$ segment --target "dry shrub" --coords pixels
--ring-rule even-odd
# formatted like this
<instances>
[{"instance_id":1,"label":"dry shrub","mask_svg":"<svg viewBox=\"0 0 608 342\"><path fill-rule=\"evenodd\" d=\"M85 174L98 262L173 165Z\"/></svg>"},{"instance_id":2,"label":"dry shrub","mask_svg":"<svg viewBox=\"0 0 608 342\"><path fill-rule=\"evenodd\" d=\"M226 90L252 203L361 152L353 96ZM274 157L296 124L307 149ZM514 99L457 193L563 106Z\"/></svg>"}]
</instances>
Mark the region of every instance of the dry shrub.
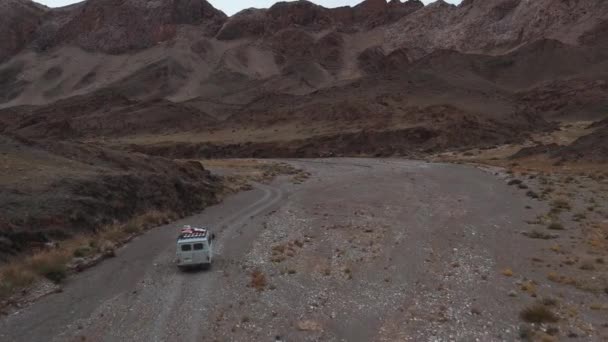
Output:
<instances>
[{"instance_id":1,"label":"dry shrub","mask_svg":"<svg viewBox=\"0 0 608 342\"><path fill-rule=\"evenodd\" d=\"M87 257L88 256L92 255L92 254L97 251L91 246L88 245L82 246L76 248L73 253L73 256L79 258Z\"/></svg>"},{"instance_id":2,"label":"dry shrub","mask_svg":"<svg viewBox=\"0 0 608 342\"><path fill-rule=\"evenodd\" d=\"M4 267L0 270L0 298L4 298L12 294L15 289L22 288L26 287L30 285L37 279L37 275L35 274L29 269L20 264L11 264Z\"/></svg>"},{"instance_id":3,"label":"dry shrub","mask_svg":"<svg viewBox=\"0 0 608 342\"><path fill-rule=\"evenodd\" d=\"M548 297L546 297L541 300L541 303L546 306L555 306L558 304L558 300L554 298Z\"/></svg>"},{"instance_id":4,"label":"dry shrub","mask_svg":"<svg viewBox=\"0 0 608 342\"><path fill-rule=\"evenodd\" d=\"M566 199L560 198L561 199L556 199L551 202L551 206L555 209L564 210L570 210L571 208L570 204Z\"/></svg>"},{"instance_id":5,"label":"dry shrub","mask_svg":"<svg viewBox=\"0 0 608 342\"><path fill-rule=\"evenodd\" d=\"M265 275L259 270L254 270L251 274L251 278L249 286L252 288L256 289L258 291L263 291L267 285L267 281Z\"/></svg>"},{"instance_id":6,"label":"dry shrub","mask_svg":"<svg viewBox=\"0 0 608 342\"><path fill-rule=\"evenodd\" d=\"M286 258L285 256L281 255L273 255L270 260L275 263L279 263L283 262Z\"/></svg>"},{"instance_id":7,"label":"dry shrub","mask_svg":"<svg viewBox=\"0 0 608 342\"><path fill-rule=\"evenodd\" d=\"M156 210L151 210L141 215L130 221L141 229L148 229L159 225L168 224L172 220L176 218L174 214L169 212Z\"/></svg>"},{"instance_id":8,"label":"dry shrub","mask_svg":"<svg viewBox=\"0 0 608 342\"><path fill-rule=\"evenodd\" d=\"M573 220L577 222L579 222L586 219L586 214L581 212L582 213L577 213L573 215Z\"/></svg>"},{"instance_id":9,"label":"dry shrub","mask_svg":"<svg viewBox=\"0 0 608 342\"><path fill-rule=\"evenodd\" d=\"M537 303L523 310L520 314L521 319L529 323L553 323L558 321L558 317L546 306L540 303Z\"/></svg>"},{"instance_id":10,"label":"dry shrub","mask_svg":"<svg viewBox=\"0 0 608 342\"><path fill-rule=\"evenodd\" d=\"M515 179L511 180L506 184L511 185L517 185L522 184L522 181L518 179Z\"/></svg>"},{"instance_id":11,"label":"dry shrub","mask_svg":"<svg viewBox=\"0 0 608 342\"><path fill-rule=\"evenodd\" d=\"M531 190L527 191L526 195L529 197L533 198L534 199L538 199L540 196L535 192Z\"/></svg>"},{"instance_id":12,"label":"dry shrub","mask_svg":"<svg viewBox=\"0 0 608 342\"><path fill-rule=\"evenodd\" d=\"M592 271L595 270L595 266L593 261L591 260L586 260L582 262L580 268L582 270Z\"/></svg>"},{"instance_id":13,"label":"dry shrub","mask_svg":"<svg viewBox=\"0 0 608 342\"><path fill-rule=\"evenodd\" d=\"M142 232L143 228L140 224L140 223L135 220L130 220L122 226L122 230L129 235L138 234Z\"/></svg>"},{"instance_id":14,"label":"dry shrub","mask_svg":"<svg viewBox=\"0 0 608 342\"><path fill-rule=\"evenodd\" d=\"M106 227L102 229L101 233L99 234L99 238L102 242L104 240L113 242L114 243L121 243L129 234L124 230L122 226L117 224L106 226Z\"/></svg>"},{"instance_id":15,"label":"dry shrub","mask_svg":"<svg viewBox=\"0 0 608 342\"><path fill-rule=\"evenodd\" d=\"M128 237L160 224L164 224L176 218L174 213L153 210L134 218L123 224L112 224L103 228L94 236L79 236L62 242L60 248L42 251L18 261L11 262L0 269L0 298L5 298L13 294L17 290L31 285L39 278L43 277L57 283L62 281L68 274L68 263L75 257L86 257L100 253L110 257L114 256L116 247L124 243Z\"/></svg>"},{"instance_id":16,"label":"dry shrub","mask_svg":"<svg viewBox=\"0 0 608 342\"><path fill-rule=\"evenodd\" d=\"M573 278L566 276L562 275L558 275L558 274L554 272L550 272L547 276L547 279L553 282L562 284L578 286L578 282Z\"/></svg>"},{"instance_id":17,"label":"dry shrub","mask_svg":"<svg viewBox=\"0 0 608 342\"><path fill-rule=\"evenodd\" d=\"M101 233L99 235L99 240L107 240L117 244L121 244L130 236L139 234L146 230L162 224L166 224L177 218L175 213L155 210L152 210L135 217L123 224L114 224L108 225L101 229Z\"/></svg>"},{"instance_id":18,"label":"dry shrub","mask_svg":"<svg viewBox=\"0 0 608 342\"><path fill-rule=\"evenodd\" d=\"M557 222L553 222L549 224L547 228L551 230L563 230L565 229L563 225L560 223Z\"/></svg>"},{"instance_id":19,"label":"dry shrub","mask_svg":"<svg viewBox=\"0 0 608 342\"><path fill-rule=\"evenodd\" d=\"M285 253L286 246L284 245L276 245L272 247L273 254Z\"/></svg>"},{"instance_id":20,"label":"dry shrub","mask_svg":"<svg viewBox=\"0 0 608 342\"><path fill-rule=\"evenodd\" d=\"M138 234L146 230L160 225L169 223L172 220L176 218L175 214L170 212L155 210L150 210L143 214L137 216L131 219L125 223L122 227L123 230L129 234Z\"/></svg>"},{"instance_id":21,"label":"dry shrub","mask_svg":"<svg viewBox=\"0 0 608 342\"><path fill-rule=\"evenodd\" d=\"M28 268L36 274L40 276L45 277L54 282L61 282L67 275L67 263L71 260L73 251L58 249L57 250L47 251L31 256L26 262L26 267Z\"/></svg>"},{"instance_id":22,"label":"dry shrub","mask_svg":"<svg viewBox=\"0 0 608 342\"><path fill-rule=\"evenodd\" d=\"M535 295L536 293L536 284L532 281L526 281L522 283L521 287L520 287L522 291L527 293L531 295Z\"/></svg>"},{"instance_id":23,"label":"dry shrub","mask_svg":"<svg viewBox=\"0 0 608 342\"><path fill-rule=\"evenodd\" d=\"M534 230L530 232L523 232L522 234L527 237L534 239L543 239L545 240L554 239L558 237L557 235L549 234L535 230Z\"/></svg>"}]
</instances>

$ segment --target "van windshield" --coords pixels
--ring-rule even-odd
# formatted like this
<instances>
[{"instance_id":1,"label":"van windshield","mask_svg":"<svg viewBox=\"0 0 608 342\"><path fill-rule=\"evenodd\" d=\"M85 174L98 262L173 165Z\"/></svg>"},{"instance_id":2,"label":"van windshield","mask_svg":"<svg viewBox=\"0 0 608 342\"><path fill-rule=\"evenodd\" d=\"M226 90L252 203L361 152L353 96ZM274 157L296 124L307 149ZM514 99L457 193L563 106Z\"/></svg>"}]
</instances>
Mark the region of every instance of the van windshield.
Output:
<instances>
[{"instance_id":1,"label":"van windshield","mask_svg":"<svg viewBox=\"0 0 608 342\"><path fill-rule=\"evenodd\" d=\"M193 246L194 250L200 250L204 249L204 247L203 243L195 243Z\"/></svg>"},{"instance_id":2,"label":"van windshield","mask_svg":"<svg viewBox=\"0 0 608 342\"><path fill-rule=\"evenodd\" d=\"M181 250L184 251L190 251L192 249L192 245L188 244L182 244L181 246Z\"/></svg>"}]
</instances>

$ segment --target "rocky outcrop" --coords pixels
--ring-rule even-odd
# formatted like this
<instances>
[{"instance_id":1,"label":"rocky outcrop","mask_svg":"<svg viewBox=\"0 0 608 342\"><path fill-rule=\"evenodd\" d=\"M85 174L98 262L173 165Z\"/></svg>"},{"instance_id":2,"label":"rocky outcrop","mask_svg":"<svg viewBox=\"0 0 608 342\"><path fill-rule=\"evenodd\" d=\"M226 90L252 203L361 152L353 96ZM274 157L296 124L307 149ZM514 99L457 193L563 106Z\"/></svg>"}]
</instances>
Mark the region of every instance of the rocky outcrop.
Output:
<instances>
[{"instance_id":1,"label":"rocky outcrop","mask_svg":"<svg viewBox=\"0 0 608 342\"><path fill-rule=\"evenodd\" d=\"M4 0L0 2L0 14L2 18L0 21L0 62L2 62L22 49L31 41L49 9L28 0Z\"/></svg>"},{"instance_id":2,"label":"rocky outcrop","mask_svg":"<svg viewBox=\"0 0 608 342\"><path fill-rule=\"evenodd\" d=\"M520 94L527 110L553 107L556 115L578 108L602 108L604 91L600 86L594 91L581 91L578 85L608 80L606 33L608 18L608 2L601 0L572 1L554 0L467 0L456 6L440 0L425 6L419 0L366 0L353 7L326 8L307 1L278 2L269 9L247 9L229 18L203 0L87 0L81 3L58 9L33 9L29 12L44 13L32 34L23 34L19 44L0 42L13 47L1 51L7 57L26 46L37 48L40 53L20 56L0 67L0 106L6 107L24 104L47 104L76 95L90 94L101 89L114 89L133 99L148 101L161 98L179 102L202 98L205 103L213 102L222 106L241 106L266 93L309 94L321 89L343 85L365 77L393 77L407 70L413 64L443 78L469 79L467 84L479 83L480 88L486 89L488 84ZM559 93L568 95L555 99L547 98L552 81L561 81ZM16 8L22 8L25 0L5 0ZM578 96L589 105L580 106Z\"/></svg>"},{"instance_id":3,"label":"rocky outcrop","mask_svg":"<svg viewBox=\"0 0 608 342\"><path fill-rule=\"evenodd\" d=\"M598 24L598 19L605 20L608 15L608 2L601 0L574 1L539 0L535 1L512 0L467 0L458 6L451 5L443 1L437 1L403 18L387 28L387 39L391 46L407 46L421 49L423 54L438 49L452 49L466 52L493 53L504 53L523 44L540 39L554 39L570 44L577 45L584 34L593 30Z\"/></svg>"},{"instance_id":4,"label":"rocky outcrop","mask_svg":"<svg viewBox=\"0 0 608 342\"><path fill-rule=\"evenodd\" d=\"M86 50L117 54L152 47L158 43L173 39L181 25L195 25L201 28L204 35L214 36L223 24L226 18L225 14L217 10L204 0L170 0L154 1L132 0L91 0L66 8L53 11L50 19L46 21L39 31L35 44L41 51L62 44L71 44L76 45Z\"/></svg>"},{"instance_id":5,"label":"rocky outcrop","mask_svg":"<svg viewBox=\"0 0 608 342\"><path fill-rule=\"evenodd\" d=\"M354 7L344 7L328 9L307 1L301 0L292 2L279 2L267 10L251 9L245 10L237 14L228 20L217 36L221 40L229 40L257 36L271 35L279 31L290 28L297 28L312 31L319 31L327 29L338 29L344 32L353 32L360 31L391 23L424 7L423 3L418 0L409 0L402 4L399 0L392 0L388 3L384 0L367 0Z\"/></svg>"},{"instance_id":6,"label":"rocky outcrop","mask_svg":"<svg viewBox=\"0 0 608 342\"><path fill-rule=\"evenodd\" d=\"M383 74L402 70L409 66L411 60L408 54L408 50L404 48L395 50L387 55L381 47L377 46L375 47L369 48L362 52L358 57L359 67L366 73L371 75L376 74Z\"/></svg>"}]
</instances>

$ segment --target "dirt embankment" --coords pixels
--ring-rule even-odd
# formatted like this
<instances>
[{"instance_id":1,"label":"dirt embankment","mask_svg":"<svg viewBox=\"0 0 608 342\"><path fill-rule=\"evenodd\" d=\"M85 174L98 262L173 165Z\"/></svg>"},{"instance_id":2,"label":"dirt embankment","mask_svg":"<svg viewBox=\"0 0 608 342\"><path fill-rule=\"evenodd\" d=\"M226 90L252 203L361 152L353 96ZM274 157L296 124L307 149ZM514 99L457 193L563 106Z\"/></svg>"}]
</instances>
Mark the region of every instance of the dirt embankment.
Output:
<instances>
[{"instance_id":1,"label":"dirt embankment","mask_svg":"<svg viewBox=\"0 0 608 342\"><path fill-rule=\"evenodd\" d=\"M219 180L202 167L198 162L181 162L138 154L118 152L87 144L70 142L36 141L0 135L0 156L3 167L0 172L0 261L13 254L23 252L52 240L64 239L76 234L93 233L105 225L124 221L150 211L168 212L177 217L192 214L217 201L217 195L220 190Z\"/></svg>"},{"instance_id":2,"label":"dirt embankment","mask_svg":"<svg viewBox=\"0 0 608 342\"><path fill-rule=\"evenodd\" d=\"M510 141L512 137L501 133L481 130L471 135L462 134L420 126L405 129L382 131L366 131L320 136L304 139L284 141L256 142L229 144L169 142L150 145L132 145L124 147L131 151L171 158L291 158L361 156L405 156L417 158L422 157L434 151L450 149L466 148L472 146L490 146Z\"/></svg>"},{"instance_id":3,"label":"dirt embankment","mask_svg":"<svg viewBox=\"0 0 608 342\"><path fill-rule=\"evenodd\" d=\"M599 128L592 133L578 139L568 146L557 150L554 154L554 156L565 160L574 161L578 161L582 160L591 162L606 163L608 162L608 126L604 126Z\"/></svg>"},{"instance_id":4,"label":"dirt embankment","mask_svg":"<svg viewBox=\"0 0 608 342\"><path fill-rule=\"evenodd\" d=\"M584 132L567 144L549 143L545 144L541 143L534 146L526 147L521 149L511 156L511 159L518 159L536 157L547 157L553 160L557 163L577 163L582 162L586 163L601 164L608 163L608 145L605 143L608 142L608 118L594 123L586 127Z\"/></svg>"}]
</instances>

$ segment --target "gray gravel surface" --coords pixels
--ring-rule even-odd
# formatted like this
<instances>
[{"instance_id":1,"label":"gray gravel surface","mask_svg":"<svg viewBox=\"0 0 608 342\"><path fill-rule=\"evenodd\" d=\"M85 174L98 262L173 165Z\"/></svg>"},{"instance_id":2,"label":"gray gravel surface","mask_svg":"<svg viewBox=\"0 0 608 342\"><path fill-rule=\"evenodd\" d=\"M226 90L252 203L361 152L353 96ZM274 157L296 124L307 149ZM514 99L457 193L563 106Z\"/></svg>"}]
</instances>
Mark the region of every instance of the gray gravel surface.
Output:
<instances>
[{"instance_id":1,"label":"gray gravel surface","mask_svg":"<svg viewBox=\"0 0 608 342\"><path fill-rule=\"evenodd\" d=\"M310 179L301 184L294 184L285 177L267 185L258 184L254 190L238 194L196 216L153 230L119 250L116 257L69 279L62 293L51 295L20 311L0 319L0 341L274 341L278 338L283 341L510 341L518 339L519 311L530 301L511 295L518 280L501 274L502 269L525 270L530 262L524 256L533 254L538 242L525 237L520 233L525 221L535 218L534 210L524 209L533 201L492 173L471 167L391 159L330 159L326 160L293 160L289 162L312 173ZM174 263L176 231L183 224L209 225L217 231L216 258L212 269L204 271L179 272ZM252 285L252 274L262 275L264 282Z\"/></svg>"}]
</instances>

